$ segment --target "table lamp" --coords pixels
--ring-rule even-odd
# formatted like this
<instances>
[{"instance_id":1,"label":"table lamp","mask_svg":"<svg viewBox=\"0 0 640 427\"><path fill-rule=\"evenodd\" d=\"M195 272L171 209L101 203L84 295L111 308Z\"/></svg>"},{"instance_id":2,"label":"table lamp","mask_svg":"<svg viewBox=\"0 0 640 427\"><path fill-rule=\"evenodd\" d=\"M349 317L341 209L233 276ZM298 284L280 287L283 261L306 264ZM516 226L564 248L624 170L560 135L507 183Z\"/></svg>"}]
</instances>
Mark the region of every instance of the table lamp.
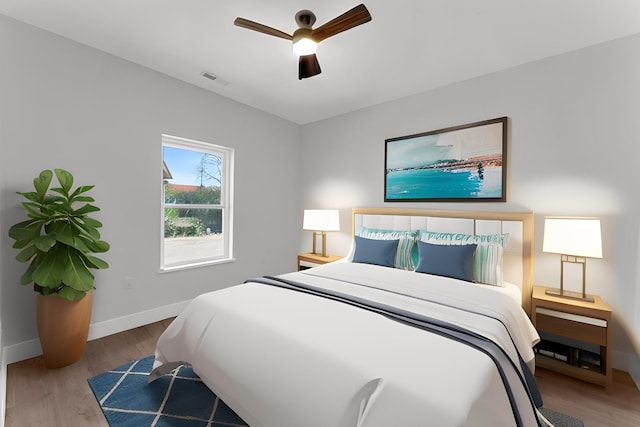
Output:
<instances>
[{"instance_id":1,"label":"table lamp","mask_svg":"<svg viewBox=\"0 0 640 427\"><path fill-rule=\"evenodd\" d=\"M594 301L593 297L586 294L586 258L602 258L602 249L600 219L590 218L567 218L551 217L545 219L543 242L543 252L561 254L560 289L547 289L546 294L592 302ZM582 293L568 291L564 290L564 263L580 264L582 268Z\"/></svg>"},{"instance_id":2,"label":"table lamp","mask_svg":"<svg viewBox=\"0 0 640 427\"><path fill-rule=\"evenodd\" d=\"M339 214L338 210L304 210L303 229L313 231L313 253L318 254L316 251L316 240L318 235L322 236L322 251L320 255L323 257L327 257L326 250L326 231L339 231Z\"/></svg>"}]
</instances>

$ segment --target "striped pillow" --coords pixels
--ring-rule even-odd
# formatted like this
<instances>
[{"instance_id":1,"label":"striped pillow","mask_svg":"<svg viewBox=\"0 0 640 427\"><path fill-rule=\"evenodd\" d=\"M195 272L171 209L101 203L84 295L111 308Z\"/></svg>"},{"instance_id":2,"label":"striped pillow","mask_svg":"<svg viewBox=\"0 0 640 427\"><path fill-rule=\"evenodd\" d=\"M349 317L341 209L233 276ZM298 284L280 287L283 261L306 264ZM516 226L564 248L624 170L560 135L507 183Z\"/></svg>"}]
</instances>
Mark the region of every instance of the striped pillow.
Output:
<instances>
[{"instance_id":1,"label":"striped pillow","mask_svg":"<svg viewBox=\"0 0 640 427\"><path fill-rule=\"evenodd\" d=\"M394 263L395 268L414 271L415 267L415 262L414 260L417 256L417 250L414 251L416 238L419 231L401 231L374 229L362 226L358 235L359 236L365 238L379 240L399 240L398 246Z\"/></svg>"},{"instance_id":2,"label":"striped pillow","mask_svg":"<svg viewBox=\"0 0 640 427\"><path fill-rule=\"evenodd\" d=\"M419 240L425 242L434 244L449 245L478 244L474 257L474 282L500 286L504 286L503 271L503 253L509 237L509 233L486 235L472 235L460 233L445 233L433 232L422 230L419 234Z\"/></svg>"}]
</instances>

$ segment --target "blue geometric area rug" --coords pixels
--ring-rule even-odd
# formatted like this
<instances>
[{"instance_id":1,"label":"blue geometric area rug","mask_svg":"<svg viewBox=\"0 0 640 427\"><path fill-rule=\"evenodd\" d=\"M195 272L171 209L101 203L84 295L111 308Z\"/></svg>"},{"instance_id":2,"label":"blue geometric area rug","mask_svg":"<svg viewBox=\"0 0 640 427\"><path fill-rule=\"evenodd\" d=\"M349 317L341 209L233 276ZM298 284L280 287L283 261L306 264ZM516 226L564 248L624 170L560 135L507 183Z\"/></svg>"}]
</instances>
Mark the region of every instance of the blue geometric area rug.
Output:
<instances>
[{"instance_id":1,"label":"blue geometric area rug","mask_svg":"<svg viewBox=\"0 0 640 427\"><path fill-rule=\"evenodd\" d=\"M149 384L148 375L152 370L154 355L128 363L89 379L88 382L110 426L117 427L247 427L246 423L236 414L205 385L189 366L185 365Z\"/></svg>"},{"instance_id":2,"label":"blue geometric area rug","mask_svg":"<svg viewBox=\"0 0 640 427\"><path fill-rule=\"evenodd\" d=\"M548 409L542 407L540 411L546 419L552 423L556 427L584 427L584 423L580 420L572 417L568 415Z\"/></svg>"},{"instance_id":3,"label":"blue geometric area rug","mask_svg":"<svg viewBox=\"0 0 640 427\"><path fill-rule=\"evenodd\" d=\"M148 384L148 375L152 369L155 356L149 356L133 362L128 363L89 379L88 382L108 422L111 427L248 427L246 423L236 414L206 386L188 365L184 365L172 372ZM557 427L584 427L583 421L552 410L541 408L543 415Z\"/></svg>"}]
</instances>

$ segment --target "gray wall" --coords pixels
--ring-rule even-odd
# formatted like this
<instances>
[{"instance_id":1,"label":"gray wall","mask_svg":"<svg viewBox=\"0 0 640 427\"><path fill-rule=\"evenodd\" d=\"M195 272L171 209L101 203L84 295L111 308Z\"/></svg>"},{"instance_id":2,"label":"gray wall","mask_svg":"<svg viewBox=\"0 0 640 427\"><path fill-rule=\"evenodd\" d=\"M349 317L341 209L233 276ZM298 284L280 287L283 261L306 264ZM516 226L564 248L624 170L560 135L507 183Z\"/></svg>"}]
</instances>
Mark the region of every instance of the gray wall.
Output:
<instances>
[{"instance_id":1,"label":"gray wall","mask_svg":"<svg viewBox=\"0 0 640 427\"><path fill-rule=\"evenodd\" d=\"M96 217L104 222L103 237L113 248L104 257L111 265L110 269L96 272L96 286L92 324L103 324L120 318L118 325L129 326L129 316L188 300L202 292L236 284L252 276L290 271L295 268L301 222L299 175L299 126L96 50L23 24L0 15L0 206L0 253L0 292L3 345L9 347L37 339L33 291L18 284L26 265L17 262L6 231L12 224L24 219L17 191L31 191L32 181L41 169L58 167L70 170L80 185L96 184L92 194L101 210ZM161 137L163 133L227 146L235 148L235 207L234 262L177 272L159 274ZM134 290L124 290L124 277L134 278Z\"/></svg>"},{"instance_id":2,"label":"gray wall","mask_svg":"<svg viewBox=\"0 0 640 427\"><path fill-rule=\"evenodd\" d=\"M640 379L640 313L640 295L638 273L640 199L638 195L640 129L637 125L640 114L640 35L638 35L525 65L304 126L301 175L304 208L340 208L342 231L328 235L328 251L335 254L346 254L349 248L350 210L352 206L378 206L473 209L526 210L536 213L536 242L534 279L537 284L559 286L559 256L541 253L544 216L552 215L598 216L602 218L604 259L589 259L587 265L588 291L602 296L614 309L614 366L629 369ZM384 139L494 118L502 116L510 117L509 176L508 203L455 204L383 203ZM303 233L300 244L301 249L309 249L310 236Z\"/></svg>"},{"instance_id":3,"label":"gray wall","mask_svg":"<svg viewBox=\"0 0 640 427\"><path fill-rule=\"evenodd\" d=\"M640 132L634 122L640 115L640 56L640 35L580 50L301 127L95 50L0 16L0 232L0 309L5 347L36 339L33 292L17 284L25 266L16 262L5 230L23 217L16 192L30 189L31 180L43 168L63 167L73 171L79 184L96 184L93 194L102 210L98 216L105 223L103 237L113 245L106 257L112 268L97 273L93 323L107 323L139 313L187 300L204 291L235 284L251 276L289 271L295 267L295 253L310 250L311 233L301 231L301 208L341 208L342 231L328 235L329 252L345 255L349 246L350 210L352 206L383 206L384 139L502 116L510 117L509 202L488 204L385 204L389 206L476 209L532 210L537 214L534 280L539 284L558 285L558 257L541 252L544 215L585 215L602 217L604 259L588 261L588 291L599 294L614 308L615 365L640 376L639 203L637 188L640 173L635 166ZM158 170L161 159L160 135L164 133L235 147L236 151L235 263L166 274L158 274L160 227ZM124 291L124 277L134 277L134 290Z\"/></svg>"}]
</instances>

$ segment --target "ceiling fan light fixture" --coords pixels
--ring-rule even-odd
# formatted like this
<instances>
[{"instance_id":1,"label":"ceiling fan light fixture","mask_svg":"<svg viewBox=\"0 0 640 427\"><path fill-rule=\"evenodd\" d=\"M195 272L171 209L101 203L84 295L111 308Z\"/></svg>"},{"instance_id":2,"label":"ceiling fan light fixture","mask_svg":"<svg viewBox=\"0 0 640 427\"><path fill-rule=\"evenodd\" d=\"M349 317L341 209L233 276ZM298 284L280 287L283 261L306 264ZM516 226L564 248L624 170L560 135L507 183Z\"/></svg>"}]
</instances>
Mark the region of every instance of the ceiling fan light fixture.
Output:
<instances>
[{"instance_id":1,"label":"ceiling fan light fixture","mask_svg":"<svg viewBox=\"0 0 640 427\"><path fill-rule=\"evenodd\" d=\"M316 53L317 43L312 36L312 29L305 27L301 27L294 32L292 36L292 48L295 55L300 56L304 56L311 55Z\"/></svg>"},{"instance_id":2,"label":"ceiling fan light fixture","mask_svg":"<svg viewBox=\"0 0 640 427\"><path fill-rule=\"evenodd\" d=\"M295 55L300 56L305 56L315 54L317 49L317 43L309 38L303 37L293 42L293 51Z\"/></svg>"},{"instance_id":3,"label":"ceiling fan light fixture","mask_svg":"<svg viewBox=\"0 0 640 427\"><path fill-rule=\"evenodd\" d=\"M312 28L316 18L312 11L306 10L299 11L295 17L298 28L292 35L282 31L254 21L239 17L235 18L234 25L251 30L291 41L294 54L299 57L299 79L307 78L319 74L321 70L315 53L317 44L337 34L371 21L371 16L364 3L359 5L316 28Z\"/></svg>"}]
</instances>

